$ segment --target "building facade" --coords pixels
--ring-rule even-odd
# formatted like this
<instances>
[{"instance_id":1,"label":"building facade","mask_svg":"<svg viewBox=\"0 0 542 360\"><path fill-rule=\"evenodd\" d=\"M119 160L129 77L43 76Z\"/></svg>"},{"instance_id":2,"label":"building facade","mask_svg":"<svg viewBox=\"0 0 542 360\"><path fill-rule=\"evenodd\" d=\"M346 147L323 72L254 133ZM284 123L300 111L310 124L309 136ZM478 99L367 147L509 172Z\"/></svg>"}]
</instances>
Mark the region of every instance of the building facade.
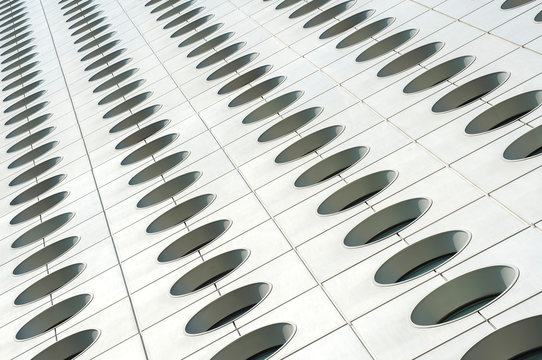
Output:
<instances>
[{"instance_id":1,"label":"building facade","mask_svg":"<svg viewBox=\"0 0 542 360\"><path fill-rule=\"evenodd\" d=\"M542 272L539 259L542 245L542 0L1 0L0 5L1 149L0 212L0 359L290 359L528 359L542 357Z\"/></svg>"}]
</instances>

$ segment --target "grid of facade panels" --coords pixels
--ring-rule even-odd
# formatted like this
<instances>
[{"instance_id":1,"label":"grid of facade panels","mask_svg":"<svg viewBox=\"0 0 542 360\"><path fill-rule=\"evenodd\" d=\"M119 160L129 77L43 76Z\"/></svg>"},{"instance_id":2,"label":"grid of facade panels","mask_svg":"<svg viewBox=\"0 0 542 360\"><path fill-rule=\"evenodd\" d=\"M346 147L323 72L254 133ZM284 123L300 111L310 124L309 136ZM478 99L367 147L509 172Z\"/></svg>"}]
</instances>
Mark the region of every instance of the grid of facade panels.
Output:
<instances>
[{"instance_id":1,"label":"grid of facade panels","mask_svg":"<svg viewBox=\"0 0 542 360\"><path fill-rule=\"evenodd\" d=\"M54 0L0 0L1 173L0 179L0 359L65 359L528 359L542 355L542 276L538 260L542 239L542 0Z\"/></svg>"}]
</instances>

